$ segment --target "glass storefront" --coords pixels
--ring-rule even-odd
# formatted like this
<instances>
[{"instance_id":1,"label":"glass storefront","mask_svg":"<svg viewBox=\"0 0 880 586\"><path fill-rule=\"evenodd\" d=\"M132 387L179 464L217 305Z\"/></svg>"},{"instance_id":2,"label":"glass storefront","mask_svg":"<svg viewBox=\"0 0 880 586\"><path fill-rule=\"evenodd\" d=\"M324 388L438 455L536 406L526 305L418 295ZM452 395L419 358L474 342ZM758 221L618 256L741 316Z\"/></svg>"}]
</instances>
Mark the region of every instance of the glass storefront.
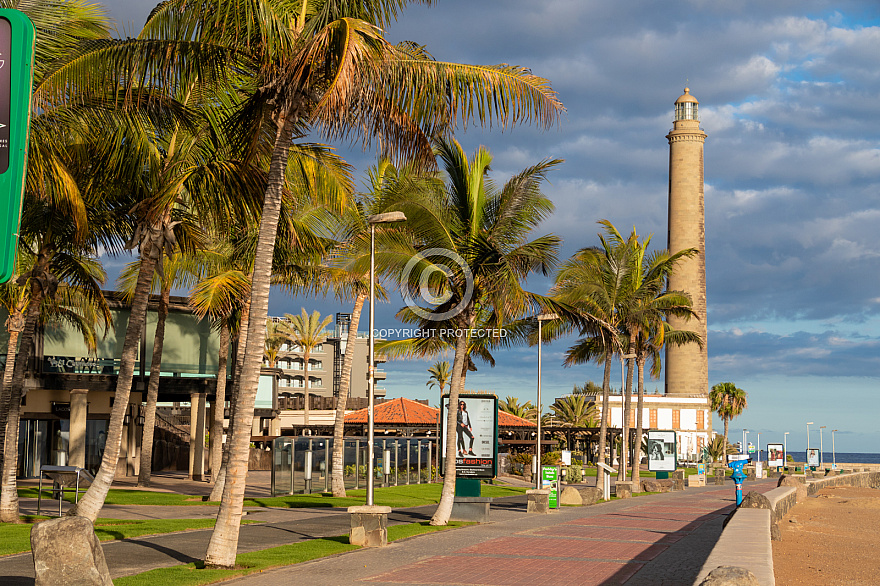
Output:
<instances>
[{"instance_id":1,"label":"glass storefront","mask_svg":"<svg viewBox=\"0 0 880 586\"><path fill-rule=\"evenodd\" d=\"M19 450L18 475L23 478L35 478L39 476L40 466L51 465L63 466L68 465L69 447L69 420L22 419L20 423L18 444ZM108 420L88 420L86 426L86 435L85 466L92 474L96 474L103 456L108 426Z\"/></svg>"}]
</instances>

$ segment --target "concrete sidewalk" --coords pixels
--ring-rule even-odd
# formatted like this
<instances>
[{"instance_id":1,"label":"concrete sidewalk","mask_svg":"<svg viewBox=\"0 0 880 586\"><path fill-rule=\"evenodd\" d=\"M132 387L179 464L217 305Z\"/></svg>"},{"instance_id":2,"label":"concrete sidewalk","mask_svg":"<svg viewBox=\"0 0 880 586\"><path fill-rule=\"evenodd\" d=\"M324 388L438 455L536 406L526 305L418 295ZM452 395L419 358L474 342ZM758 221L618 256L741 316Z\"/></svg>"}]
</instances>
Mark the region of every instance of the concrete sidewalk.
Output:
<instances>
[{"instance_id":1,"label":"concrete sidewalk","mask_svg":"<svg viewBox=\"0 0 880 586\"><path fill-rule=\"evenodd\" d=\"M394 543L383 549L367 549L266 572L234 582L252 584L306 582L313 586L360 582L376 584L491 584L504 585L544 583L561 584L634 584L638 585L691 584L721 533L722 516L733 508L733 484L723 487L692 488L687 491L620 500L589 507L566 507L548 515L526 515L524 497L498 498L491 511L492 523L436 533ZM347 535L350 521L344 509L271 509L250 511L248 518L270 521L262 525L242 525L239 553L320 537ZM151 569L196 561L204 556L211 530L202 530L102 543L113 578ZM33 584L33 560L29 553L0 558L0 582L12 585ZM393 511L388 524L407 523L425 520L433 513L434 505ZM766 491L775 488L776 481L748 482L744 490ZM128 507L134 511L167 507ZM216 511L215 507L176 507ZM159 514L140 511L140 515Z\"/></svg>"}]
</instances>

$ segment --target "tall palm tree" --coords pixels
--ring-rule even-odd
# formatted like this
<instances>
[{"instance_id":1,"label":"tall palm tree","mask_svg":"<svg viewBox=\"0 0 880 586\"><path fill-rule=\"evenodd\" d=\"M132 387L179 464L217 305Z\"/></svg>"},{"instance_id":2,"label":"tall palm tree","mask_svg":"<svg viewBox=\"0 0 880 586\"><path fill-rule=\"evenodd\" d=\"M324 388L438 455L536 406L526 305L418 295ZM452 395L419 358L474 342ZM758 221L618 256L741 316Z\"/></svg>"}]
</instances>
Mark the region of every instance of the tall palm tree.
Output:
<instances>
[{"instance_id":1,"label":"tall palm tree","mask_svg":"<svg viewBox=\"0 0 880 586\"><path fill-rule=\"evenodd\" d=\"M437 62L418 45L391 46L384 40L382 30L408 2L403 0L308 1L261 4L258 11L246 0L226 0L215 10L215 2L194 10L191 0L170 0L159 5L146 24L144 35L162 38L169 31L179 31L203 46L234 49L239 80L250 85L241 88L247 98L232 123L247 137L258 136L257 128L273 142L254 266L245 358L241 374L242 392L231 439L228 474L237 480L227 485L205 562L210 567L233 567L238 538L249 440L244 431L250 427L264 337L263 325L268 312L271 259L279 216L282 183L287 164L287 153L295 137L312 130L329 139L355 138L367 145L378 140L387 151L412 156L424 162L432 161L428 136L459 123L492 120L502 126L533 120L544 126L552 125L562 108L546 81L517 66L473 67Z\"/></svg>"},{"instance_id":2,"label":"tall palm tree","mask_svg":"<svg viewBox=\"0 0 880 586\"><path fill-rule=\"evenodd\" d=\"M740 415L747 407L747 393L731 382L724 382L713 385L709 393L710 407L722 419L724 426L724 434L725 442L728 442L729 422L734 418ZM725 454L725 465L727 462L727 454Z\"/></svg>"},{"instance_id":3,"label":"tall palm tree","mask_svg":"<svg viewBox=\"0 0 880 586\"><path fill-rule=\"evenodd\" d=\"M478 322L500 326L539 308L542 300L522 288L522 281L532 272L548 272L555 263L559 237L547 235L528 241L529 234L553 209L552 203L539 191L548 171L561 161L547 160L516 174L500 190L486 177L491 160L489 151L480 147L470 161L457 141L443 139L436 143L437 157L443 164L447 181L421 193L390 193L383 196L381 209L403 211L408 219L404 227L410 233L393 243L385 243L389 248L377 257L377 264L387 272L396 270L404 289L411 298L421 290L424 271L436 277L429 285L445 298L439 306L417 309L412 303L409 309L421 314L420 327L424 330L436 328L439 322L452 324L461 332L468 332ZM431 521L435 525L447 524L451 512L455 481L455 430L457 409L448 409L445 475L440 503ZM454 346L449 405L456 405L463 387L470 335L461 334L449 337ZM490 312L495 317L481 320L480 315Z\"/></svg>"},{"instance_id":4,"label":"tall palm tree","mask_svg":"<svg viewBox=\"0 0 880 586\"><path fill-rule=\"evenodd\" d=\"M288 328L283 322L274 320L270 318L266 322L266 338L264 344L264 356L267 361L270 368L275 368L277 361L278 355L284 345L292 342L288 332Z\"/></svg>"},{"instance_id":5,"label":"tall palm tree","mask_svg":"<svg viewBox=\"0 0 880 586\"><path fill-rule=\"evenodd\" d=\"M321 344L326 341L328 335L325 329L332 320L332 316L321 317L320 313L316 310L309 315L303 307L300 315L285 314L285 320L281 323L281 332L292 342L299 346L303 354L304 370L304 426L309 426L309 413L310 379L309 374L311 353Z\"/></svg>"}]
</instances>

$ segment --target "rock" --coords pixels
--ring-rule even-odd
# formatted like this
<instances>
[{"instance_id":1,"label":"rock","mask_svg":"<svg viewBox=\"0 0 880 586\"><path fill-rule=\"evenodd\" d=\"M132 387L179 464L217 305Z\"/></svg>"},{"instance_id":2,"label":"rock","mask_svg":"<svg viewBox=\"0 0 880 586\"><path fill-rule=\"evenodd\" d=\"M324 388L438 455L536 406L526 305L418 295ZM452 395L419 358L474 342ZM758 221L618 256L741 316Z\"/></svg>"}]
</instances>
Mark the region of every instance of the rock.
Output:
<instances>
[{"instance_id":1,"label":"rock","mask_svg":"<svg viewBox=\"0 0 880 586\"><path fill-rule=\"evenodd\" d=\"M584 504L583 499L580 493L576 488L570 486L561 491L559 498L560 505L568 505L581 506Z\"/></svg>"},{"instance_id":2,"label":"rock","mask_svg":"<svg viewBox=\"0 0 880 586\"><path fill-rule=\"evenodd\" d=\"M803 477L788 475L783 475L779 480L777 484L778 487L785 486L792 486L796 488L796 503L800 503L805 501L807 497L807 488Z\"/></svg>"},{"instance_id":3,"label":"rock","mask_svg":"<svg viewBox=\"0 0 880 586\"><path fill-rule=\"evenodd\" d=\"M615 494L618 498L622 499L627 498L631 498L633 493L633 482L616 482L615 487Z\"/></svg>"},{"instance_id":4,"label":"rock","mask_svg":"<svg viewBox=\"0 0 880 586\"><path fill-rule=\"evenodd\" d=\"M532 513L545 514L550 513L549 499L550 489L531 489L526 491L527 499L527 512Z\"/></svg>"},{"instance_id":5,"label":"rock","mask_svg":"<svg viewBox=\"0 0 880 586\"><path fill-rule=\"evenodd\" d=\"M578 492L582 500L582 504L586 506L596 504L602 497L602 493L601 489L593 487L588 487L579 489Z\"/></svg>"},{"instance_id":6,"label":"rock","mask_svg":"<svg viewBox=\"0 0 880 586\"><path fill-rule=\"evenodd\" d=\"M673 470L670 474L670 478L674 480L679 479L684 480L685 478L685 470L681 469Z\"/></svg>"},{"instance_id":7,"label":"rock","mask_svg":"<svg viewBox=\"0 0 880 586\"><path fill-rule=\"evenodd\" d=\"M756 480L756 472L754 468L747 468L746 471L747 476L746 480Z\"/></svg>"},{"instance_id":8,"label":"rock","mask_svg":"<svg viewBox=\"0 0 880 586\"><path fill-rule=\"evenodd\" d=\"M726 477L723 475L716 475L714 478L714 484L717 485L724 485L725 483Z\"/></svg>"},{"instance_id":9,"label":"rock","mask_svg":"<svg viewBox=\"0 0 880 586\"><path fill-rule=\"evenodd\" d=\"M31 531L31 541L34 564L36 586L51 586L88 585L113 586L100 542L95 535L93 525L88 519L81 517L62 517L40 522L34 525Z\"/></svg>"},{"instance_id":10,"label":"rock","mask_svg":"<svg viewBox=\"0 0 880 586\"><path fill-rule=\"evenodd\" d=\"M742 508L751 508L772 510L769 499L762 494L754 491L750 491L745 496L740 506Z\"/></svg>"},{"instance_id":11,"label":"rock","mask_svg":"<svg viewBox=\"0 0 880 586\"><path fill-rule=\"evenodd\" d=\"M644 480L643 483L643 488L645 492L663 492L663 488L659 481L655 480Z\"/></svg>"},{"instance_id":12,"label":"rock","mask_svg":"<svg viewBox=\"0 0 880 586\"><path fill-rule=\"evenodd\" d=\"M685 484L685 480L682 478L676 478L672 480L672 486L671 491L682 491L686 488Z\"/></svg>"},{"instance_id":13,"label":"rock","mask_svg":"<svg viewBox=\"0 0 880 586\"><path fill-rule=\"evenodd\" d=\"M700 586L760 586L760 582L751 572L744 568L732 566L720 566L711 571L704 580L700 584Z\"/></svg>"}]
</instances>

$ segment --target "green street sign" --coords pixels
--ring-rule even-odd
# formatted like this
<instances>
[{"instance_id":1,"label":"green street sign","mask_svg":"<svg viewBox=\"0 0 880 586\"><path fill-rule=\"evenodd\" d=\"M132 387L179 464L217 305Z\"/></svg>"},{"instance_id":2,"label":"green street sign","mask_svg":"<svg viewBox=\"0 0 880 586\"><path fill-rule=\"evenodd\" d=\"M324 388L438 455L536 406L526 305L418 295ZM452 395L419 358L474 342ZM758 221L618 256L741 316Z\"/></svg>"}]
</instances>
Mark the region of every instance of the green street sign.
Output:
<instances>
[{"instance_id":1,"label":"green street sign","mask_svg":"<svg viewBox=\"0 0 880 586\"><path fill-rule=\"evenodd\" d=\"M0 9L0 283L7 282L12 276L19 233L19 225L27 163L27 147L31 104L35 35L34 26L24 13L13 9Z\"/></svg>"}]
</instances>

